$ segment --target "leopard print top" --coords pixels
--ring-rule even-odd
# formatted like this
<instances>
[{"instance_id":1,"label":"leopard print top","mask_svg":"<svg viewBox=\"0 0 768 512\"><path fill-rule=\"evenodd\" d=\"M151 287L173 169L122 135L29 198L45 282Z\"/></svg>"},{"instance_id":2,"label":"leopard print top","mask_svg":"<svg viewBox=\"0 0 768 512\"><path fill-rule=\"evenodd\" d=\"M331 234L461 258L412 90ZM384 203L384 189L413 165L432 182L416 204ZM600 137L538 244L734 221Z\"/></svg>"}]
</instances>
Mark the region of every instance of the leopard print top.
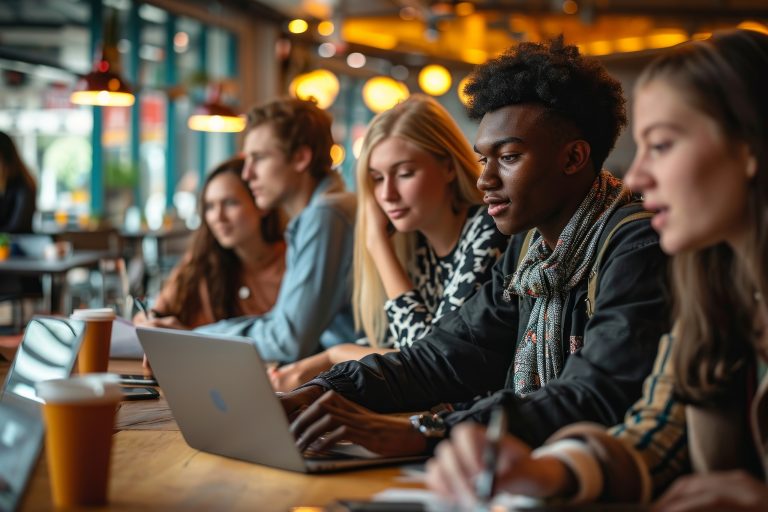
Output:
<instances>
[{"instance_id":1,"label":"leopard print top","mask_svg":"<svg viewBox=\"0 0 768 512\"><path fill-rule=\"evenodd\" d=\"M410 345L430 332L432 324L448 312L457 310L490 277L493 264L500 258L508 243L508 237L497 230L493 220L481 204L470 208L458 242L451 253L439 258L423 236L419 234L414 260L408 265L407 271L414 285L413 289L385 303L385 309L389 323L388 338L380 346L398 349Z\"/></svg>"}]
</instances>

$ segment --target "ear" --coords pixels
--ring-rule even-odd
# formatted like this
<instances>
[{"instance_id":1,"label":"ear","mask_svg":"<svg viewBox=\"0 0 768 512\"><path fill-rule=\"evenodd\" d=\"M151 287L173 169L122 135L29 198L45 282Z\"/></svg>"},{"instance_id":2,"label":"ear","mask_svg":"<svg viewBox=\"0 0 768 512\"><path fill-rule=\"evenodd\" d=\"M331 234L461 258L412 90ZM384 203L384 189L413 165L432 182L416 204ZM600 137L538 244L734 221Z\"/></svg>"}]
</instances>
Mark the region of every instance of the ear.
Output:
<instances>
[{"instance_id":1,"label":"ear","mask_svg":"<svg viewBox=\"0 0 768 512\"><path fill-rule=\"evenodd\" d=\"M456 172L453 160L448 157L445 169L445 173L447 183L450 183L456 180Z\"/></svg>"},{"instance_id":2,"label":"ear","mask_svg":"<svg viewBox=\"0 0 768 512\"><path fill-rule=\"evenodd\" d=\"M573 140L565 144L564 149L565 158L564 173L567 175L572 175L576 174L585 168L590 166L592 162L590 161L591 148L588 142L581 140Z\"/></svg>"},{"instance_id":3,"label":"ear","mask_svg":"<svg viewBox=\"0 0 768 512\"><path fill-rule=\"evenodd\" d=\"M749 179L753 179L756 175L757 171L757 166L758 168L756 156L750 152L747 162L746 169L746 174Z\"/></svg>"},{"instance_id":4,"label":"ear","mask_svg":"<svg viewBox=\"0 0 768 512\"><path fill-rule=\"evenodd\" d=\"M306 171L308 169L312 159L313 154L311 149L307 146L301 146L295 150L291 158L291 164L294 169L297 173L301 173Z\"/></svg>"}]
</instances>

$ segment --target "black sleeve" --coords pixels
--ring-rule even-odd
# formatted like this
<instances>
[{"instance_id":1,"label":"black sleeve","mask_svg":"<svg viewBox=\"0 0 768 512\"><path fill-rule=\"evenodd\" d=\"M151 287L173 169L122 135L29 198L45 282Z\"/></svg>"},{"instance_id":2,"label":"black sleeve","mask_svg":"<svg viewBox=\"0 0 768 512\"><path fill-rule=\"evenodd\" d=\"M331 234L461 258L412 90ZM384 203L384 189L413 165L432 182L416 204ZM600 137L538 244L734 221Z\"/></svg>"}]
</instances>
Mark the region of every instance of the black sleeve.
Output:
<instances>
[{"instance_id":1,"label":"black sleeve","mask_svg":"<svg viewBox=\"0 0 768 512\"><path fill-rule=\"evenodd\" d=\"M333 389L355 402L380 412L414 411L426 409L440 402L464 401L502 388L511 359L517 331L518 315L518 301L505 302L502 298L504 278L514 270L522 237L513 237L502 259L494 266L491 279L457 311L446 314L435 324L431 332L412 346L386 355L372 354L358 361L350 361L336 365L330 370L322 374L311 383Z\"/></svg>"},{"instance_id":2,"label":"black sleeve","mask_svg":"<svg viewBox=\"0 0 768 512\"><path fill-rule=\"evenodd\" d=\"M497 404L503 404L508 411L510 432L533 445L539 445L559 428L577 421L592 421L611 426L621 421L624 413L640 395L642 383L651 370L661 335L669 331L670 319L669 294L667 286L666 257L660 249L657 236L647 219L630 223L620 228L610 240L598 275L595 314L586 324L583 348L569 356L558 379L521 399L511 390L503 390L474 404L471 409L450 414L446 418L449 427L466 419L486 423L490 410Z\"/></svg>"},{"instance_id":3,"label":"black sleeve","mask_svg":"<svg viewBox=\"0 0 768 512\"><path fill-rule=\"evenodd\" d=\"M5 199L12 201L12 206L10 210L6 210L7 217L0 224L0 232L17 233L32 233L32 221L35 209L36 195L35 188L28 187L24 183L6 190Z\"/></svg>"}]
</instances>

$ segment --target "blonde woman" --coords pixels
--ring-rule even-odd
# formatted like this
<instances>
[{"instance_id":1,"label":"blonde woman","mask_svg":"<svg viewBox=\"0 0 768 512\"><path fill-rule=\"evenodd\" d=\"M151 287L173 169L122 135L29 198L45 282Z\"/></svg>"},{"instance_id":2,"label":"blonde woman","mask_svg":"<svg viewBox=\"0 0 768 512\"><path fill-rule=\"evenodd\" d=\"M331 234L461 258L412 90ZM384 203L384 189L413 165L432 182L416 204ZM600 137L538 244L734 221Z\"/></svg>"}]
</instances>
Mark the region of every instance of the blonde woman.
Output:
<instances>
[{"instance_id":1,"label":"blonde woman","mask_svg":"<svg viewBox=\"0 0 768 512\"><path fill-rule=\"evenodd\" d=\"M354 281L353 304L356 327L367 335L362 342L337 345L319 354L275 370L271 374L273 386L279 391L290 390L336 363L410 346L430 331L433 323L446 313L455 310L490 277L490 270L507 245L507 237L500 233L482 204L482 193L475 188L479 170L474 154L455 122L444 108L429 97L417 95L374 118L367 130L356 172L358 203L354 256Z\"/></svg>"}]
</instances>

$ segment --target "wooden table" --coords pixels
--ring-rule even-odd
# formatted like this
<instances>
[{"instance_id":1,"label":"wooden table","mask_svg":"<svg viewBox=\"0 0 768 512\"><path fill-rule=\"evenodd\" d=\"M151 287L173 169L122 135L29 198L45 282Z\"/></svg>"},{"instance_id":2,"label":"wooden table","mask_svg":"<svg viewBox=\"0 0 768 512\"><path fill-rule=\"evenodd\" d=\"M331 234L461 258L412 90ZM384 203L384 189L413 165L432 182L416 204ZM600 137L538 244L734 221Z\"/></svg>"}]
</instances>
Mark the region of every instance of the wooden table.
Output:
<instances>
[{"instance_id":1,"label":"wooden table","mask_svg":"<svg viewBox=\"0 0 768 512\"><path fill-rule=\"evenodd\" d=\"M397 468L384 468L311 476L271 468L209 454L190 448L178 431L126 431L117 432L113 439L112 470L110 481L110 504L102 510L221 510L286 511L299 506L325 506L339 498L363 499L392 486L415 485L395 482L401 471ZM46 464L41 463L37 467L23 510L45 510L51 507L50 486Z\"/></svg>"},{"instance_id":2,"label":"wooden table","mask_svg":"<svg viewBox=\"0 0 768 512\"><path fill-rule=\"evenodd\" d=\"M188 447L179 430L163 397L159 400L122 402L116 420L117 431L113 439L109 505L99 510L217 510L286 511L302 506L323 507L340 498L364 499L389 487L422 487L418 484L397 481L402 472L396 466L312 476L280 470L205 453ZM45 457L41 456L21 508L22 512L52 509L49 477ZM109 370L119 373L141 373L140 361L112 360ZM7 370L7 362L0 365L0 373Z\"/></svg>"}]
</instances>

